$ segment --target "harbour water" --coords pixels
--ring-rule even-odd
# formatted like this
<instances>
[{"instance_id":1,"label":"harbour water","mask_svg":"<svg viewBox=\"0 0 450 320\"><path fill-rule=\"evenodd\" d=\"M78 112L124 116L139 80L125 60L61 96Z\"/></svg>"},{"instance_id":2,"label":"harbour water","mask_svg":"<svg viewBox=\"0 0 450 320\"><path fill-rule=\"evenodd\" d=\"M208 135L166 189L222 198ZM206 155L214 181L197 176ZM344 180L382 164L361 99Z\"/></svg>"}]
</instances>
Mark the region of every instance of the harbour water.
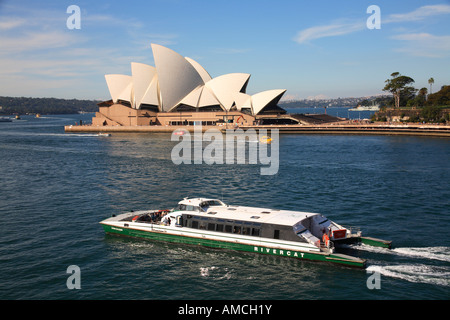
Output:
<instances>
[{"instance_id":1,"label":"harbour water","mask_svg":"<svg viewBox=\"0 0 450 320\"><path fill-rule=\"evenodd\" d=\"M0 299L171 299L267 300L332 299L419 299L448 300L450 290L450 241L448 235L450 220L450 139L433 137L317 135L280 135L280 161L278 175L262 177L259 165L241 165L173 164L170 155L175 142L170 141L170 134L116 134L106 137L89 134L65 134L63 127L81 121L88 122L93 114L32 117L23 115L21 120L0 124ZM361 227L365 235L393 241L393 250L361 246L348 246L345 253L368 259L368 270L358 270L334 265L255 254L163 243L105 235L99 222L113 213L152 208L170 208L187 195L216 197L230 204L319 212L342 224ZM80 267L81 288L69 290L67 268L72 265ZM371 275L378 275L378 287L370 289L368 285Z\"/></svg>"}]
</instances>

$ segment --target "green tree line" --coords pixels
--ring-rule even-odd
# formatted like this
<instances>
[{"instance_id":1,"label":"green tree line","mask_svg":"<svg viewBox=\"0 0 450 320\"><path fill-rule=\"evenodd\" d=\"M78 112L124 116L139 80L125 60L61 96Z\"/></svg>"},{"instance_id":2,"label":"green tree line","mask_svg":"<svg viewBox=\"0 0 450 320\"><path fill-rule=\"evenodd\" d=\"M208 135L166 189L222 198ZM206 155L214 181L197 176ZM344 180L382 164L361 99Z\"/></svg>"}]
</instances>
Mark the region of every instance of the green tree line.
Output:
<instances>
[{"instance_id":1,"label":"green tree line","mask_svg":"<svg viewBox=\"0 0 450 320\"><path fill-rule=\"evenodd\" d=\"M98 105L99 101L93 100L64 99L52 98L42 98L20 97L0 97L0 114L22 114L35 113L44 114L72 114L80 112L93 112L98 111Z\"/></svg>"},{"instance_id":2,"label":"green tree line","mask_svg":"<svg viewBox=\"0 0 450 320\"><path fill-rule=\"evenodd\" d=\"M450 85L445 85L437 92L432 94L432 86L434 83L434 78L430 78L428 82L430 86L430 91L425 87L417 89L412 86L415 82L415 80L408 76L402 75L398 72L391 73L391 78L387 79L384 86L383 91L389 92L393 95L387 105L395 108L406 107L444 106L450 105Z\"/></svg>"}]
</instances>

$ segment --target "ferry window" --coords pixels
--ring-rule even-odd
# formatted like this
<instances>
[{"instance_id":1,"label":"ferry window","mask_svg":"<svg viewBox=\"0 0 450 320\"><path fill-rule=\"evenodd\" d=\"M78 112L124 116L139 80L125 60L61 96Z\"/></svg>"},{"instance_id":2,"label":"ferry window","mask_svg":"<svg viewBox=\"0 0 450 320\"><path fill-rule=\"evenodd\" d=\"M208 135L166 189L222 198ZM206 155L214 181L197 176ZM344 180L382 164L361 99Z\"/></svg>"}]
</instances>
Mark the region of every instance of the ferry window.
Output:
<instances>
[{"instance_id":1,"label":"ferry window","mask_svg":"<svg viewBox=\"0 0 450 320\"><path fill-rule=\"evenodd\" d=\"M179 206L179 210L183 210L182 211L186 210L186 205L182 204L180 205Z\"/></svg>"},{"instance_id":2,"label":"ferry window","mask_svg":"<svg viewBox=\"0 0 450 320\"><path fill-rule=\"evenodd\" d=\"M230 225L225 225L225 232L231 233L232 231L232 226Z\"/></svg>"},{"instance_id":3,"label":"ferry window","mask_svg":"<svg viewBox=\"0 0 450 320\"><path fill-rule=\"evenodd\" d=\"M279 239L280 237L280 230L274 230L274 237L272 238L276 239Z\"/></svg>"},{"instance_id":4,"label":"ferry window","mask_svg":"<svg viewBox=\"0 0 450 320\"><path fill-rule=\"evenodd\" d=\"M215 224L213 223L208 223L207 229L211 231L214 231L215 229Z\"/></svg>"},{"instance_id":5,"label":"ferry window","mask_svg":"<svg viewBox=\"0 0 450 320\"><path fill-rule=\"evenodd\" d=\"M239 226L234 226L233 230L233 234L234 233L240 234L241 232L241 227Z\"/></svg>"},{"instance_id":6,"label":"ferry window","mask_svg":"<svg viewBox=\"0 0 450 320\"><path fill-rule=\"evenodd\" d=\"M198 227L198 221L192 221L192 226L190 227L195 228L197 229Z\"/></svg>"},{"instance_id":7,"label":"ferry window","mask_svg":"<svg viewBox=\"0 0 450 320\"><path fill-rule=\"evenodd\" d=\"M224 226L223 224L217 224L217 226L216 231L223 232Z\"/></svg>"},{"instance_id":8,"label":"ferry window","mask_svg":"<svg viewBox=\"0 0 450 320\"><path fill-rule=\"evenodd\" d=\"M190 211L194 211L194 206L190 205L186 205L186 209L184 210Z\"/></svg>"},{"instance_id":9,"label":"ferry window","mask_svg":"<svg viewBox=\"0 0 450 320\"><path fill-rule=\"evenodd\" d=\"M260 233L260 229L254 228L252 228L252 234L250 235L255 236L259 236Z\"/></svg>"},{"instance_id":10,"label":"ferry window","mask_svg":"<svg viewBox=\"0 0 450 320\"><path fill-rule=\"evenodd\" d=\"M243 235L250 235L250 228L248 227L243 227L242 232Z\"/></svg>"}]
</instances>

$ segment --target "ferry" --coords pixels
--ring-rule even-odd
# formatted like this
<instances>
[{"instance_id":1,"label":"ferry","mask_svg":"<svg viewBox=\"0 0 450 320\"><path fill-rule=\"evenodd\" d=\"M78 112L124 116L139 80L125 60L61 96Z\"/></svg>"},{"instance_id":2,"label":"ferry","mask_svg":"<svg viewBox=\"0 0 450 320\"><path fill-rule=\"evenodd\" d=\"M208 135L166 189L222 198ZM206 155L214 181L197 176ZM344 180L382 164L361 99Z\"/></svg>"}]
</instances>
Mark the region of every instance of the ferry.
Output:
<instances>
[{"instance_id":1,"label":"ferry","mask_svg":"<svg viewBox=\"0 0 450 320\"><path fill-rule=\"evenodd\" d=\"M347 110L351 111L378 111L380 110L379 105L375 105L373 106L358 106L355 108L351 108Z\"/></svg>"},{"instance_id":2,"label":"ferry","mask_svg":"<svg viewBox=\"0 0 450 320\"><path fill-rule=\"evenodd\" d=\"M366 268L366 260L336 252L340 244L363 242L370 245L390 248L391 242L373 238L362 237L359 230L355 232L352 228L342 226L317 213L228 205L219 199L201 198L183 198L174 209L132 211L112 216L100 222L106 233L125 236L146 238L156 240L251 252L301 259L335 263L352 267Z\"/></svg>"}]
</instances>

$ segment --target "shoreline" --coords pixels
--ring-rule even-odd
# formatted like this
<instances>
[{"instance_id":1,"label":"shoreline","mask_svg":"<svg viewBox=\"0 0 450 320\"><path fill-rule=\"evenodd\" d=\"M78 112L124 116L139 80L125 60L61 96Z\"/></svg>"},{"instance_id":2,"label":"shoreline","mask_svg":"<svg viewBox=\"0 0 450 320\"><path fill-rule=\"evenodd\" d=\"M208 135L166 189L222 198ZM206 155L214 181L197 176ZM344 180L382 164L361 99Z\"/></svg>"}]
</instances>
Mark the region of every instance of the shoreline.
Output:
<instances>
[{"instance_id":1,"label":"shoreline","mask_svg":"<svg viewBox=\"0 0 450 320\"><path fill-rule=\"evenodd\" d=\"M245 131L249 129L253 129L257 131L263 129L267 130L278 129L280 134L331 134L354 135L402 135L431 136L450 137L450 126L446 125L418 124L400 124L396 125L392 124L377 123L361 124L337 123L339 124L301 125L271 125L239 126L239 128ZM77 125L64 126L65 132L70 133L133 133L171 133L177 130L182 130L190 132L194 132L196 126L163 126L159 125L149 126L107 126ZM202 126L202 133L209 129L217 129L224 132L227 128L224 126ZM236 127L230 125L227 129L235 129Z\"/></svg>"}]
</instances>

